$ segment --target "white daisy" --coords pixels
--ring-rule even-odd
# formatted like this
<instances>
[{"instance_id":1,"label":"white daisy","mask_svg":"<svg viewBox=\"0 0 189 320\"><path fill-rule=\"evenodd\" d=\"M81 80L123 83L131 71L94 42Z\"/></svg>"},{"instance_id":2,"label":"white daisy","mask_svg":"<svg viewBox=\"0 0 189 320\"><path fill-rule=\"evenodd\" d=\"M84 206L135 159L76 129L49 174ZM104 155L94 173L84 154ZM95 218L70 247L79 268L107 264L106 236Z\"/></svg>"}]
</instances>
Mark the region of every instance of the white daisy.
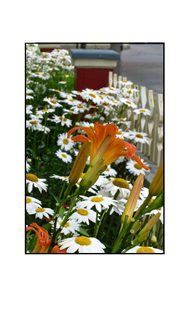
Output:
<instances>
[{"instance_id":1,"label":"white daisy","mask_svg":"<svg viewBox=\"0 0 189 320\"><path fill-rule=\"evenodd\" d=\"M111 165L108 165L106 170L101 174L107 177L114 176L118 175L117 174L117 171L115 169L111 168Z\"/></svg>"},{"instance_id":2,"label":"white daisy","mask_svg":"<svg viewBox=\"0 0 189 320\"><path fill-rule=\"evenodd\" d=\"M142 166L131 159L127 161L126 166L126 167L129 171L130 172L133 174L138 176L141 173L145 175L145 172L146 174L147 170L145 170ZM144 164L148 166L148 164L146 162L145 163L143 159L140 159L143 163ZM150 170L149 168L148 173Z\"/></svg>"},{"instance_id":3,"label":"white daisy","mask_svg":"<svg viewBox=\"0 0 189 320\"><path fill-rule=\"evenodd\" d=\"M29 171L31 167L27 161L26 162L26 172L28 172Z\"/></svg>"},{"instance_id":4,"label":"white daisy","mask_svg":"<svg viewBox=\"0 0 189 320\"><path fill-rule=\"evenodd\" d=\"M31 212L37 208L41 207L41 201L35 198L31 197L26 197L26 209L29 214L31 213L29 212Z\"/></svg>"},{"instance_id":5,"label":"white daisy","mask_svg":"<svg viewBox=\"0 0 189 320\"><path fill-rule=\"evenodd\" d=\"M42 100L45 101L49 103L49 104L55 108L56 107L62 107L62 105L58 103L59 102L55 99L57 98L52 97L54 98L49 98L47 97Z\"/></svg>"},{"instance_id":6,"label":"white daisy","mask_svg":"<svg viewBox=\"0 0 189 320\"><path fill-rule=\"evenodd\" d=\"M147 115L151 115L151 111L148 109L135 109L132 111L138 115L141 114Z\"/></svg>"},{"instance_id":7,"label":"white daisy","mask_svg":"<svg viewBox=\"0 0 189 320\"><path fill-rule=\"evenodd\" d=\"M41 206L37 208L32 210L29 212L28 212L30 215L35 214L35 218L39 218L42 219L44 215L47 218L49 218L49 214L52 215L54 214L54 210L53 210L49 208L41 208Z\"/></svg>"},{"instance_id":8,"label":"white daisy","mask_svg":"<svg viewBox=\"0 0 189 320\"><path fill-rule=\"evenodd\" d=\"M120 101L128 106L128 107L137 108L137 105L133 103L134 102L130 99L124 98L120 98Z\"/></svg>"},{"instance_id":9,"label":"white daisy","mask_svg":"<svg viewBox=\"0 0 189 320\"><path fill-rule=\"evenodd\" d=\"M58 136L57 145L59 145L62 150L64 148L66 151L71 149L72 147L73 149L74 143L73 139L72 141L71 138L67 138L67 134L66 133L62 133L64 134L61 134Z\"/></svg>"},{"instance_id":10,"label":"white daisy","mask_svg":"<svg viewBox=\"0 0 189 320\"><path fill-rule=\"evenodd\" d=\"M85 223L89 225L89 220L95 223L96 221L96 212L90 209L88 210L82 208L78 208L76 207L74 208L73 207L73 211L75 209L77 211L72 214L71 219L75 219L76 220L80 223L84 222Z\"/></svg>"},{"instance_id":11,"label":"white daisy","mask_svg":"<svg viewBox=\"0 0 189 320\"><path fill-rule=\"evenodd\" d=\"M40 130L41 126L41 121L40 119L38 120L26 120L26 129L27 127L30 131L30 128L32 132L36 130Z\"/></svg>"},{"instance_id":12,"label":"white daisy","mask_svg":"<svg viewBox=\"0 0 189 320\"><path fill-rule=\"evenodd\" d=\"M56 228L59 229L61 225L62 229L61 232L62 233L66 235L70 233L76 233L74 232L79 231L80 224L74 219L69 219L63 227L62 225L63 219L61 219L60 216L57 220Z\"/></svg>"},{"instance_id":13,"label":"white daisy","mask_svg":"<svg viewBox=\"0 0 189 320\"><path fill-rule=\"evenodd\" d=\"M79 103L78 105L74 106L71 107L72 111L73 109L73 114L83 113L86 109L87 110L85 106L83 104Z\"/></svg>"},{"instance_id":14,"label":"white daisy","mask_svg":"<svg viewBox=\"0 0 189 320\"><path fill-rule=\"evenodd\" d=\"M92 196L88 197L80 195L80 197L84 199L84 201L80 201L77 203L77 207L80 208L87 208L87 210L91 209L94 205L96 207L97 211L101 212L103 208L104 209L109 208L109 206L117 203L117 201L105 196L101 196L99 193L97 196Z\"/></svg>"},{"instance_id":15,"label":"white daisy","mask_svg":"<svg viewBox=\"0 0 189 320\"><path fill-rule=\"evenodd\" d=\"M162 250L150 247L135 246L135 247L127 251L126 253L163 253L163 251Z\"/></svg>"},{"instance_id":16,"label":"white daisy","mask_svg":"<svg viewBox=\"0 0 189 320\"><path fill-rule=\"evenodd\" d=\"M70 127L72 125L72 121L68 119L64 116L64 114L61 116L53 115L53 119L50 120L56 123L61 123L61 126L65 126Z\"/></svg>"},{"instance_id":17,"label":"white daisy","mask_svg":"<svg viewBox=\"0 0 189 320\"><path fill-rule=\"evenodd\" d=\"M26 94L26 99L29 100L30 99L34 99L34 97L30 95Z\"/></svg>"},{"instance_id":18,"label":"white daisy","mask_svg":"<svg viewBox=\"0 0 189 320\"><path fill-rule=\"evenodd\" d=\"M132 184L130 182L120 178L116 178L112 177L114 178L109 178L101 184L101 187L104 188L106 192L108 192L110 196L114 196L119 189L119 194L117 198L117 199L128 198L130 194L132 188Z\"/></svg>"},{"instance_id":19,"label":"white daisy","mask_svg":"<svg viewBox=\"0 0 189 320\"><path fill-rule=\"evenodd\" d=\"M42 190L47 191L47 187L48 185L43 182L47 180L45 179L39 179L36 175L32 174L26 174L26 184L28 184L28 191L30 194L31 190L32 192L33 186L39 189L40 192L42 192Z\"/></svg>"},{"instance_id":20,"label":"white daisy","mask_svg":"<svg viewBox=\"0 0 189 320\"><path fill-rule=\"evenodd\" d=\"M57 244L60 246L60 249L68 248L67 251L67 253L73 253L77 251L77 249L79 253L104 253L105 246L97 239L95 238L90 238L83 236L79 236L75 238L67 238Z\"/></svg>"},{"instance_id":21,"label":"white daisy","mask_svg":"<svg viewBox=\"0 0 189 320\"><path fill-rule=\"evenodd\" d=\"M129 133L129 139L135 139L133 140L137 143L138 142L143 144L145 143L149 144L149 140L148 136L147 138L148 134L143 132L138 132L129 130L128 135Z\"/></svg>"},{"instance_id":22,"label":"white daisy","mask_svg":"<svg viewBox=\"0 0 189 320\"><path fill-rule=\"evenodd\" d=\"M64 162L69 163L67 162L72 162L72 157L65 152L61 151L63 150L58 150L56 153L57 157L58 157Z\"/></svg>"},{"instance_id":23,"label":"white daisy","mask_svg":"<svg viewBox=\"0 0 189 320\"><path fill-rule=\"evenodd\" d=\"M69 176L60 176L53 174L54 175L49 177L51 178L60 179L60 180L69 182Z\"/></svg>"},{"instance_id":24,"label":"white daisy","mask_svg":"<svg viewBox=\"0 0 189 320\"><path fill-rule=\"evenodd\" d=\"M122 85L127 87L128 85L130 87L133 83L130 81L124 80L119 81L117 82L122 84Z\"/></svg>"},{"instance_id":25,"label":"white daisy","mask_svg":"<svg viewBox=\"0 0 189 320\"><path fill-rule=\"evenodd\" d=\"M110 87L104 87L99 90L103 90L105 93L116 94L120 91L119 90L118 88Z\"/></svg>"},{"instance_id":26,"label":"white daisy","mask_svg":"<svg viewBox=\"0 0 189 320\"><path fill-rule=\"evenodd\" d=\"M62 80L62 81L57 82L61 84L66 84L66 81Z\"/></svg>"},{"instance_id":27,"label":"white daisy","mask_svg":"<svg viewBox=\"0 0 189 320\"><path fill-rule=\"evenodd\" d=\"M73 98L70 98L70 97L66 99L65 98L64 103L65 103L72 106L76 106L80 104L81 102Z\"/></svg>"},{"instance_id":28,"label":"white daisy","mask_svg":"<svg viewBox=\"0 0 189 320\"><path fill-rule=\"evenodd\" d=\"M32 105L26 105L26 114L32 114L32 111L30 111L34 108L33 107Z\"/></svg>"},{"instance_id":29,"label":"white daisy","mask_svg":"<svg viewBox=\"0 0 189 320\"><path fill-rule=\"evenodd\" d=\"M126 199L120 199L116 200L118 201L116 205L113 205L111 209L109 214L111 215L111 214L115 212L119 214L120 215L122 215L127 201Z\"/></svg>"},{"instance_id":30,"label":"white daisy","mask_svg":"<svg viewBox=\"0 0 189 320\"><path fill-rule=\"evenodd\" d=\"M99 96L96 90L94 90L86 88L86 89L81 91L83 92L79 95L81 96L83 100L89 101L90 99L93 103L97 104L100 104L101 102L101 98L99 98Z\"/></svg>"},{"instance_id":31,"label":"white daisy","mask_svg":"<svg viewBox=\"0 0 189 320\"><path fill-rule=\"evenodd\" d=\"M55 112L55 109L49 109L51 108L47 109L49 108L45 108L43 109L38 111L37 113L41 115L41 114L52 113L50 112Z\"/></svg>"}]
</instances>

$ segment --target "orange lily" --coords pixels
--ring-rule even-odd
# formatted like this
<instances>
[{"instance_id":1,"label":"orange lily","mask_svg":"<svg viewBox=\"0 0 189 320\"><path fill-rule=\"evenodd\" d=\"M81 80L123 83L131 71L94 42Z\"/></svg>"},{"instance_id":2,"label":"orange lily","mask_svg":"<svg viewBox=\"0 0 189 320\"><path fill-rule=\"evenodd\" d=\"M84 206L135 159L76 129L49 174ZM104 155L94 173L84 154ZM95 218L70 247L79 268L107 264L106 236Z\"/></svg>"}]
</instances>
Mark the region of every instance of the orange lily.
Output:
<instances>
[{"instance_id":1,"label":"orange lily","mask_svg":"<svg viewBox=\"0 0 189 320\"><path fill-rule=\"evenodd\" d=\"M82 135L78 135L71 138L74 141L83 143L89 140L91 141L90 158L90 163L92 161L103 142L107 137L107 136L111 136L108 146L105 149L103 155L104 161L103 165L107 165L107 166L113 162L121 156L126 156L129 160L130 158L140 164L145 170L149 170L149 168L141 162L140 158L135 154L136 150L135 146L119 138L116 138L116 135L119 130L116 125L112 123L104 125L97 122L94 125L94 130L88 127L75 127L68 131L67 136L69 138L72 132L76 130L81 129L86 132L87 136ZM123 150L127 147L127 151Z\"/></svg>"},{"instance_id":2,"label":"orange lily","mask_svg":"<svg viewBox=\"0 0 189 320\"><path fill-rule=\"evenodd\" d=\"M35 247L32 253L47 253L51 242L51 238L50 240L48 236L48 231L37 225L37 223L32 223L29 225L31 226L26 228L26 232L30 230L33 230L37 235L37 242ZM39 231L35 230L38 229Z\"/></svg>"},{"instance_id":3,"label":"orange lily","mask_svg":"<svg viewBox=\"0 0 189 320\"><path fill-rule=\"evenodd\" d=\"M55 245L52 250L51 253L66 253L67 252L66 249L60 250L60 248L56 245Z\"/></svg>"}]
</instances>

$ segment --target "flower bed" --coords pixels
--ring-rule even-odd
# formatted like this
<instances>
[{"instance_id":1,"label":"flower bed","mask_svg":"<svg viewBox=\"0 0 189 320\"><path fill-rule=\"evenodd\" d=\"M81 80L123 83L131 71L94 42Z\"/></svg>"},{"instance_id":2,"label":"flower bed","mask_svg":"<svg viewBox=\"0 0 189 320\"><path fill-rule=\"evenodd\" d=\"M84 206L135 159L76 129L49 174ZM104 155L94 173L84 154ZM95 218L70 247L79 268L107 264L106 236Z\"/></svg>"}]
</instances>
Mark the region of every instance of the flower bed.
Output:
<instances>
[{"instance_id":1,"label":"flower bed","mask_svg":"<svg viewBox=\"0 0 189 320\"><path fill-rule=\"evenodd\" d=\"M141 132L129 130L129 122L121 116L128 106L133 108L141 114L147 114L147 110L137 110L134 103L132 83L122 81L122 89L105 87L97 90L85 88L80 92L73 90L74 76L70 57L67 50L54 50L50 52L40 52L37 45L26 45L26 52L26 220L26 253L33 253L163 253L163 162L149 188L143 187L145 173L150 169L147 164L135 154L137 143L148 143L148 136ZM124 132L120 127L123 123L128 127Z\"/></svg>"}]
</instances>

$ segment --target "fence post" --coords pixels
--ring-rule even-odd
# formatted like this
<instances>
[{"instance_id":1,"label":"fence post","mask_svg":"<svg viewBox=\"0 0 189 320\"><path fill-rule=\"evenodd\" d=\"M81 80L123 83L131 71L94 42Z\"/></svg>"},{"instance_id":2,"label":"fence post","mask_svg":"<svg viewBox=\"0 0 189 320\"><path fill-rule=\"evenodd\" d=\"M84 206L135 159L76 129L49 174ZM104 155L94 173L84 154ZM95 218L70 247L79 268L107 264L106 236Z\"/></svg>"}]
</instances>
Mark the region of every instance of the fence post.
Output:
<instances>
[{"instance_id":1,"label":"fence post","mask_svg":"<svg viewBox=\"0 0 189 320\"><path fill-rule=\"evenodd\" d=\"M144 131L145 132L148 134L149 141L149 145L147 144L145 144L144 149L144 154L148 157L150 158L151 150L152 139L153 125L154 125L153 118L154 103L153 90L149 90L148 92L148 96L147 100L146 109L150 110L151 114L150 116L146 115L146 121Z\"/></svg>"},{"instance_id":2,"label":"fence post","mask_svg":"<svg viewBox=\"0 0 189 320\"><path fill-rule=\"evenodd\" d=\"M162 129L163 123L163 95L158 93L153 114L154 121L153 140L153 147L151 151L152 162L153 161L159 168L160 162L161 164L163 145L163 127Z\"/></svg>"}]
</instances>

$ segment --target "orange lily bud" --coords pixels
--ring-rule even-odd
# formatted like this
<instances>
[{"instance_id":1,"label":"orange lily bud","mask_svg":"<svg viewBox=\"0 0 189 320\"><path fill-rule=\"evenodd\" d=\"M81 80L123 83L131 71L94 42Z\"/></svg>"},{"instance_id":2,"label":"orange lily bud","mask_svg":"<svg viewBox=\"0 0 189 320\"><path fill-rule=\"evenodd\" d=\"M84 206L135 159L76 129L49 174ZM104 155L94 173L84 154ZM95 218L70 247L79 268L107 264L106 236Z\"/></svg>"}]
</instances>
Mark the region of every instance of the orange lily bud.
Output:
<instances>
[{"instance_id":1,"label":"orange lily bud","mask_svg":"<svg viewBox=\"0 0 189 320\"><path fill-rule=\"evenodd\" d=\"M56 245L55 245L52 250L51 253L67 253L67 250L66 249L60 250L60 248Z\"/></svg>"},{"instance_id":2,"label":"orange lily bud","mask_svg":"<svg viewBox=\"0 0 189 320\"><path fill-rule=\"evenodd\" d=\"M163 187L163 160L158 170L151 183L149 187L149 194L152 196L156 196L162 191Z\"/></svg>"},{"instance_id":3,"label":"orange lily bud","mask_svg":"<svg viewBox=\"0 0 189 320\"><path fill-rule=\"evenodd\" d=\"M136 204L139 197L140 192L143 185L144 180L144 176L143 174L139 174L139 175L134 183L134 184L127 202L121 218L121 229L122 229L126 214L128 216L127 223L127 225L130 221L133 215Z\"/></svg>"},{"instance_id":4,"label":"orange lily bud","mask_svg":"<svg viewBox=\"0 0 189 320\"><path fill-rule=\"evenodd\" d=\"M70 173L69 179L69 183L70 185L74 185L78 181L82 174L84 170L88 156L89 156L91 145L91 141L89 140L87 140L82 146L80 149L78 154L73 165L72 169Z\"/></svg>"}]
</instances>

